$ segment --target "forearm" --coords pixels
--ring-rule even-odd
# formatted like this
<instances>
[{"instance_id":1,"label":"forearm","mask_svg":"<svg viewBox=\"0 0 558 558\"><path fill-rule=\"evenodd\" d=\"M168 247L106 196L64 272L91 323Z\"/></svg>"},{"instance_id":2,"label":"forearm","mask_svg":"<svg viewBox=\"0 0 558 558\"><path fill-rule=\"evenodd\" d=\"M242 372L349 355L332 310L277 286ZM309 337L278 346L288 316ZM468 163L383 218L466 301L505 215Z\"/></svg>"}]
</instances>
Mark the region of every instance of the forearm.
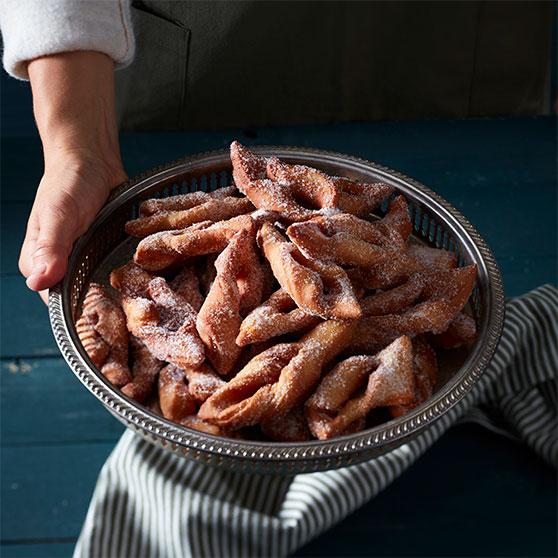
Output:
<instances>
[{"instance_id":1,"label":"forearm","mask_svg":"<svg viewBox=\"0 0 558 558\"><path fill-rule=\"evenodd\" d=\"M118 174L121 167L115 104L114 81L114 62L105 54L93 51L76 51L37 58L28 64L28 71L33 93L33 107L36 121L43 145L45 160L45 171L52 164L60 162L60 158L77 162L83 159L95 158Z\"/></svg>"}]
</instances>

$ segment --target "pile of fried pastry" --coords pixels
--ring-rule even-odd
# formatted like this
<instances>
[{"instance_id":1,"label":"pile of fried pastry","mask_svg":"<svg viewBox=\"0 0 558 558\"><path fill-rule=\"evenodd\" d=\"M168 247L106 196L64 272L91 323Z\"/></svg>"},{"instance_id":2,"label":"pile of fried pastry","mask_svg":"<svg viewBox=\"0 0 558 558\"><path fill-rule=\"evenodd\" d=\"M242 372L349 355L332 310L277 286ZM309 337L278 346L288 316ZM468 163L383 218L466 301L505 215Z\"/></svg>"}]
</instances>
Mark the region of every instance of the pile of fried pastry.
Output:
<instances>
[{"instance_id":1,"label":"pile of fried pastry","mask_svg":"<svg viewBox=\"0 0 558 558\"><path fill-rule=\"evenodd\" d=\"M110 287L91 282L83 303L76 330L92 362L122 393L181 425L215 435L290 442L330 438L358 431L406 413L428 399L435 388L438 374L437 351L470 345L476 337L476 322L464 310L476 280L476 266L458 267L454 253L421 245L410 238L412 229L406 199L385 183L364 183L341 177L333 177L311 167L287 164L274 157L262 157L233 141L231 151L234 185L209 192L203 191L141 202L138 218L126 223L126 233L140 239L132 261L111 272ZM386 208L381 219L374 215L383 203Z\"/></svg>"}]
</instances>

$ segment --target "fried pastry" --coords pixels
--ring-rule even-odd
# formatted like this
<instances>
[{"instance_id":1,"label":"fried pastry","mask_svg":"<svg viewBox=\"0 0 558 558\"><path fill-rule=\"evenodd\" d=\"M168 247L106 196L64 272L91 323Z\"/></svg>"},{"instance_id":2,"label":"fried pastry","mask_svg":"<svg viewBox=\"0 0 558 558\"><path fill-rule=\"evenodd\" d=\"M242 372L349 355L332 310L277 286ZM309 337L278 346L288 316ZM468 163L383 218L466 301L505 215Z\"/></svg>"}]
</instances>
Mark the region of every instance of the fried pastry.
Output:
<instances>
[{"instance_id":1,"label":"fried pastry","mask_svg":"<svg viewBox=\"0 0 558 558\"><path fill-rule=\"evenodd\" d=\"M258 242L265 256L269 262L276 278L283 289L289 294L299 307L308 312L326 318L351 319L360 317L361 309L350 281L342 268L334 264L309 259L303 256L294 245L286 240L271 223L264 223L258 233Z\"/></svg>"},{"instance_id":2,"label":"fried pastry","mask_svg":"<svg viewBox=\"0 0 558 558\"><path fill-rule=\"evenodd\" d=\"M295 200L289 184L275 181L267 178L266 173L268 159L261 157L250 151L237 142L232 142L230 150L234 181L239 190L259 209L279 212L282 218L289 220L296 220L307 219L316 215L316 211L305 208Z\"/></svg>"},{"instance_id":3,"label":"fried pastry","mask_svg":"<svg viewBox=\"0 0 558 558\"><path fill-rule=\"evenodd\" d=\"M209 292L199 312L197 319L197 330L206 347L207 356L217 372L222 375L230 372L241 353L241 348L235 342L242 320L241 310L249 304L259 303L256 297L261 296L262 288L261 279L254 265L255 243L252 233L247 230L241 230L233 237L225 250L220 254L215 263L217 274Z\"/></svg>"},{"instance_id":4,"label":"fried pastry","mask_svg":"<svg viewBox=\"0 0 558 558\"><path fill-rule=\"evenodd\" d=\"M319 209L337 208L341 211L356 215L365 216L378 207L385 198L393 192L393 188L384 183L362 183L351 180L345 177L330 176L319 170L303 165L291 165L281 162L278 158L273 157L268 159L266 169L268 178L280 183L289 185L295 199L300 200L304 206Z\"/></svg>"},{"instance_id":5,"label":"fried pastry","mask_svg":"<svg viewBox=\"0 0 558 558\"><path fill-rule=\"evenodd\" d=\"M159 404L164 417L175 422L179 422L192 415L196 412L197 406L195 399L191 396L185 381L184 371L172 364L169 364L160 371L158 385Z\"/></svg>"},{"instance_id":6,"label":"fried pastry","mask_svg":"<svg viewBox=\"0 0 558 558\"><path fill-rule=\"evenodd\" d=\"M447 251L416 244L412 244L395 254L393 258L384 261L373 267L359 268L353 268L347 271L348 276L353 284L366 290L385 289L399 285L407 280L413 274L421 272L444 271L455 268L457 263L455 255Z\"/></svg>"},{"instance_id":7,"label":"fried pastry","mask_svg":"<svg viewBox=\"0 0 558 558\"><path fill-rule=\"evenodd\" d=\"M279 289L267 300L251 312L242 322L236 341L237 345L244 346L255 343L260 343L281 335L303 331L315 326L321 319L299 308L288 293L284 289Z\"/></svg>"},{"instance_id":8,"label":"fried pastry","mask_svg":"<svg viewBox=\"0 0 558 558\"><path fill-rule=\"evenodd\" d=\"M272 440L282 442L296 442L307 441L311 439L311 435L308 426L302 407L299 407L290 411L287 415L272 418L261 423L261 429L264 434Z\"/></svg>"},{"instance_id":9,"label":"fried pastry","mask_svg":"<svg viewBox=\"0 0 558 558\"><path fill-rule=\"evenodd\" d=\"M191 266L185 266L169 283L172 290L188 302L197 313L203 304L204 297L200 291L200 281L193 267Z\"/></svg>"},{"instance_id":10,"label":"fried pastry","mask_svg":"<svg viewBox=\"0 0 558 558\"><path fill-rule=\"evenodd\" d=\"M476 338L477 334L476 323L472 317L460 311L455 317L446 330L440 334L431 336L431 341L436 346L445 349L455 349L464 346L468 346L472 344Z\"/></svg>"},{"instance_id":11,"label":"fried pastry","mask_svg":"<svg viewBox=\"0 0 558 558\"><path fill-rule=\"evenodd\" d=\"M206 401L200 408L198 413L201 418L210 422L233 430L283 415L303 403L318 383L323 367L348 346L356 321L345 322L330 320L320 324L296 343L278 344L264 351L255 357L233 378Z\"/></svg>"},{"instance_id":12,"label":"fried pastry","mask_svg":"<svg viewBox=\"0 0 558 558\"><path fill-rule=\"evenodd\" d=\"M437 381L438 369L436 354L430 345L420 337L413 338L413 370L415 382L414 383L414 396L412 401L408 404L392 406L389 408L390 414L394 417L402 416L421 404L427 400L432 394Z\"/></svg>"},{"instance_id":13,"label":"fried pastry","mask_svg":"<svg viewBox=\"0 0 558 558\"><path fill-rule=\"evenodd\" d=\"M397 314L411 305L420 297L424 288L424 276L418 273L414 273L407 281L401 285L385 291L380 291L366 297L361 300L361 307L364 316L379 316L389 314Z\"/></svg>"},{"instance_id":14,"label":"fried pastry","mask_svg":"<svg viewBox=\"0 0 558 558\"><path fill-rule=\"evenodd\" d=\"M144 343L154 356L160 360L170 362L180 367L201 365L205 357L203 344L197 333L195 326L196 312L185 299L173 291L163 278L152 276L131 263L111 272L111 285L120 291L123 309L126 315L127 326L130 332Z\"/></svg>"},{"instance_id":15,"label":"fried pastry","mask_svg":"<svg viewBox=\"0 0 558 558\"><path fill-rule=\"evenodd\" d=\"M227 187L219 188L211 192L196 191L190 193L162 198L149 199L141 203L139 209L139 216L145 217L162 212L187 210L212 200L234 197L239 192L235 186L229 186Z\"/></svg>"},{"instance_id":16,"label":"fried pastry","mask_svg":"<svg viewBox=\"0 0 558 558\"><path fill-rule=\"evenodd\" d=\"M192 415L184 418L178 422L183 426L208 434L215 436L230 437L234 437L234 435L227 431L222 429L217 426L207 422L200 418L196 415Z\"/></svg>"},{"instance_id":17,"label":"fried pastry","mask_svg":"<svg viewBox=\"0 0 558 558\"><path fill-rule=\"evenodd\" d=\"M308 399L305 408L310 430L315 437L324 440L340 435L356 421L365 417L373 408L409 404L414 396L413 356L411 340L403 335L375 356L357 356L348 358L337 365L324 377L313 395ZM363 393L358 388L364 388Z\"/></svg>"},{"instance_id":18,"label":"fried pastry","mask_svg":"<svg viewBox=\"0 0 558 558\"><path fill-rule=\"evenodd\" d=\"M458 268L443 272L432 272L428 275L424 275L421 293L416 304L399 314L373 315L363 318L360 322L358 332L353 341L351 346L353 350L367 352L375 349L378 345L385 344L402 335L414 336L428 332L437 334L446 330L451 322L466 303L471 293L476 277L476 266L472 265L466 267Z\"/></svg>"},{"instance_id":19,"label":"fried pastry","mask_svg":"<svg viewBox=\"0 0 558 558\"><path fill-rule=\"evenodd\" d=\"M188 367L184 368L184 374L187 380L189 393L197 402L202 403L226 383L206 362L198 367Z\"/></svg>"},{"instance_id":20,"label":"fried pastry","mask_svg":"<svg viewBox=\"0 0 558 558\"><path fill-rule=\"evenodd\" d=\"M248 215L241 215L228 220L215 223L208 221L196 224L182 231L167 231L153 234L140 241L135 252L134 261L143 268L150 271L160 271L184 262L190 258L203 255L219 253L224 249L232 237L239 231L245 229L252 231L262 222L276 218L275 214L268 212L254 212Z\"/></svg>"},{"instance_id":21,"label":"fried pastry","mask_svg":"<svg viewBox=\"0 0 558 558\"><path fill-rule=\"evenodd\" d=\"M148 216L144 216L128 222L125 226L126 233L136 237L143 238L151 234L164 231L184 229L194 224L208 221L215 222L229 219L253 211L254 207L248 198L225 197L216 199L211 199L199 205L187 209L171 211L161 211Z\"/></svg>"},{"instance_id":22,"label":"fried pastry","mask_svg":"<svg viewBox=\"0 0 558 558\"><path fill-rule=\"evenodd\" d=\"M86 352L93 363L110 382L117 387L125 386L132 378L128 365L128 351L129 335L126 326L126 319L122 309L108 294L104 287L97 283L91 283L82 305L82 313L76 324L76 330Z\"/></svg>"},{"instance_id":23,"label":"fried pastry","mask_svg":"<svg viewBox=\"0 0 558 558\"><path fill-rule=\"evenodd\" d=\"M297 443L314 438L327 439L360 431L388 415L399 417L427 400L436 388L438 370L435 348L450 349L471 345L477 334L475 321L464 309L476 280L476 266L458 267L456 253L426 246L409 237L414 227L425 224L413 213L413 223L405 196L394 196L382 218L373 214L394 190L384 183L368 184L253 153L235 141L230 147L234 187L143 201L139 209L139 218L127 223L127 232L140 237L132 262L113 271L110 281L119 294L122 308L98 285L92 284L77 324L79 335L93 362L124 394L179 424L213 436L243 437ZM128 370L128 345L131 341L130 366Z\"/></svg>"},{"instance_id":24,"label":"fried pastry","mask_svg":"<svg viewBox=\"0 0 558 558\"><path fill-rule=\"evenodd\" d=\"M144 344L133 336L131 340L132 354L132 380L122 388L122 392L129 397L141 403L145 402L152 393L159 373L164 363L154 357Z\"/></svg>"}]
</instances>

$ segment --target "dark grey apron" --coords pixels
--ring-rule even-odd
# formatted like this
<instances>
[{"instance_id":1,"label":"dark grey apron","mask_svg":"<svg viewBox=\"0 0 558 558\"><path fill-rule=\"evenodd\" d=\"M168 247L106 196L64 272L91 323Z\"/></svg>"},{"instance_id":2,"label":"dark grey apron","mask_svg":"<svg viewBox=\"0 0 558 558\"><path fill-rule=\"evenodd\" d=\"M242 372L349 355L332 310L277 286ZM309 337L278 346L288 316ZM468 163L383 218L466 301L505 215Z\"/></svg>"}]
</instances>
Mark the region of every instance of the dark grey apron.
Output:
<instances>
[{"instance_id":1,"label":"dark grey apron","mask_svg":"<svg viewBox=\"0 0 558 558\"><path fill-rule=\"evenodd\" d=\"M548 75L553 3L525 2L413 2L191 1L134 1L133 12L137 49L136 59L128 69L117 73L117 99L123 129L135 130L200 128L409 118L509 114L541 114L548 106Z\"/></svg>"}]
</instances>

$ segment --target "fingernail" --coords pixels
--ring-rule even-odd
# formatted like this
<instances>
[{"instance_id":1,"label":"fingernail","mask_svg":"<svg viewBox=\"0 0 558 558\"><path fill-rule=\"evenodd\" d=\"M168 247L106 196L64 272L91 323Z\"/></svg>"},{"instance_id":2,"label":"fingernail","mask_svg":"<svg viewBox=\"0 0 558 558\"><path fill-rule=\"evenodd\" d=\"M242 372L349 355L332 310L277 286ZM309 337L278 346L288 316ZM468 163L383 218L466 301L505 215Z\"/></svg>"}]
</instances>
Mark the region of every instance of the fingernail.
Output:
<instances>
[{"instance_id":1,"label":"fingernail","mask_svg":"<svg viewBox=\"0 0 558 558\"><path fill-rule=\"evenodd\" d=\"M40 276L41 275L45 272L47 267L45 263L39 263L41 264L36 264L32 269L30 276L26 279L26 283L29 288L31 288L30 286L30 282L35 278Z\"/></svg>"}]
</instances>

